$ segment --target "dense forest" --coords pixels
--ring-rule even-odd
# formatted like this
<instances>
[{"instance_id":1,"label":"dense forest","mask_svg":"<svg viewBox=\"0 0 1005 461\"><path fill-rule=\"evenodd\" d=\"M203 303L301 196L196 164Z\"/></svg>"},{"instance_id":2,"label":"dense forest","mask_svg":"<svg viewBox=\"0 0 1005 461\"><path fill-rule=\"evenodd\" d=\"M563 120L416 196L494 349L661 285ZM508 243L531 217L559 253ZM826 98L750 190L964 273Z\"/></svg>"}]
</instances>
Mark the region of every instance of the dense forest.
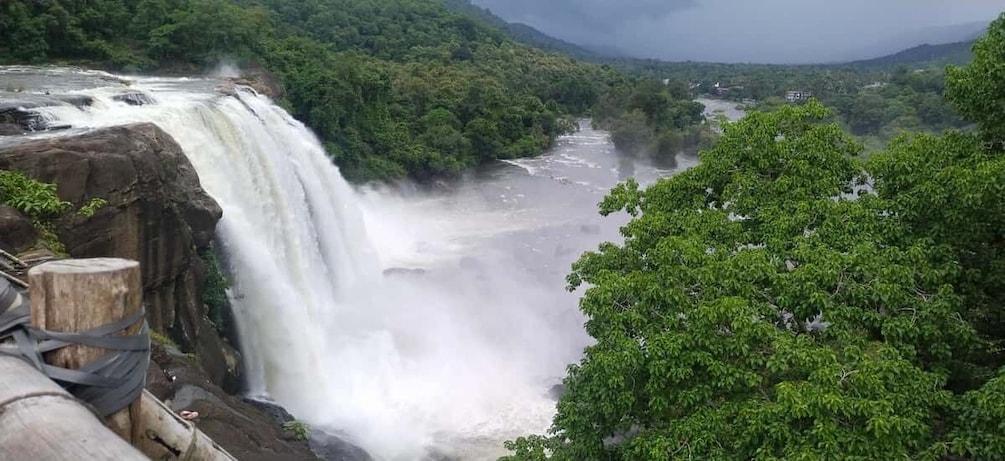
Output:
<instances>
[{"instance_id":1,"label":"dense forest","mask_svg":"<svg viewBox=\"0 0 1005 461\"><path fill-rule=\"evenodd\" d=\"M969 125L943 97L945 66L966 64L971 59L970 42L940 45L922 45L885 57L837 65L801 65L797 66L682 62L675 63L640 60L612 60L631 73L687 83L695 95L721 98L736 102L744 108L770 112L786 105L785 95L787 91L810 92L816 100L833 110L832 119L865 143L869 151L879 150L889 141L905 130L926 132L935 134L950 128L961 128Z\"/></svg>"},{"instance_id":2,"label":"dense forest","mask_svg":"<svg viewBox=\"0 0 1005 461\"><path fill-rule=\"evenodd\" d=\"M0 63L66 62L129 71L190 72L210 69L222 61L234 61L246 68L263 68L276 76L286 92L280 102L318 134L348 180L391 180L404 177L423 180L453 175L488 160L541 154L560 135L575 129L574 116L585 115L607 91L633 86L635 80L610 67L579 62L563 55L541 51L519 43L486 22L448 9L444 3L432 0L144 0L48 1L11 0L0 5ZM467 2L451 1L455 10Z\"/></svg>"},{"instance_id":3,"label":"dense forest","mask_svg":"<svg viewBox=\"0 0 1005 461\"><path fill-rule=\"evenodd\" d=\"M513 440L508 461L732 459L834 459L1005 460L1005 200L1005 13L975 45L973 63L946 70L945 97L976 130L935 134L905 133L866 161L859 158L864 148L836 123L826 107L815 101L752 114L727 126L715 147L700 153L700 165L644 189L632 181L617 186L600 205L604 214L626 211L634 218L622 229L624 244L605 243L574 264L568 285L586 289L579 305L588 318L586 328L596 342L569 372L550 433Z\"/></svg>"}]
</instances>

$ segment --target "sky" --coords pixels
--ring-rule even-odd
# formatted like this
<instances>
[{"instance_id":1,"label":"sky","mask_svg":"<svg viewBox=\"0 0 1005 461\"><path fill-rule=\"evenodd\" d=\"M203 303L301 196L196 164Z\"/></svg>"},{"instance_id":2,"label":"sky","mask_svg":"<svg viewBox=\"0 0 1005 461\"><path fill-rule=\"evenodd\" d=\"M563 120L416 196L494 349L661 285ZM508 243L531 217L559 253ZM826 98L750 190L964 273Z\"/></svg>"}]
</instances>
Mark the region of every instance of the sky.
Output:
<instances>
[{"instance_id":1,"label":"sky","mask_svg":"<svg viewBox=\"0 0 1005 461\"><path fill-rule=\"evenodd\" d=\"M596 48L613 48L633 56L675 60L782 63L829 62L880 56L929 41L964 35L958 25L989 21L1005 10L1005 0L472 0L475 4L489 9L507 21L525 23L555 37Z\"/></svg>"}]
</instances>

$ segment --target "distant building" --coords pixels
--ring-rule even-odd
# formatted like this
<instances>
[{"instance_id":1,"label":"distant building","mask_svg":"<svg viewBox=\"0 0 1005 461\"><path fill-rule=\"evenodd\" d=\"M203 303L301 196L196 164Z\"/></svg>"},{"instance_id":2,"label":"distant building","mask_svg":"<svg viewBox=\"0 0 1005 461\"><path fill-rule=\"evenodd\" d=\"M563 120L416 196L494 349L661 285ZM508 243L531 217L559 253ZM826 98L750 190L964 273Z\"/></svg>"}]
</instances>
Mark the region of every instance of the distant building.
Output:
<instances>
[{"instance_id":1,"label":"distant building","mask_svg":"<svg viewBox=\"0 0 1005 461\"><path fill-rule=\"evenodd\" d=\"M791 104L795 103L799 103L808 101L812 96L812 92L806 91L787 91L785 97L786 102Z\"/></svg>"},{"instance_id":2,"label":"distant building","mask_svg":"<svg viewBox=\"0 0 1005 461\"><path fill-rule=\"evenodd\" d=\"M720 85L719 81L713 86L714 95L720 96L724 96L728 94L730 92L730 88L725 86Z\"/></svg>"}]
</instances>

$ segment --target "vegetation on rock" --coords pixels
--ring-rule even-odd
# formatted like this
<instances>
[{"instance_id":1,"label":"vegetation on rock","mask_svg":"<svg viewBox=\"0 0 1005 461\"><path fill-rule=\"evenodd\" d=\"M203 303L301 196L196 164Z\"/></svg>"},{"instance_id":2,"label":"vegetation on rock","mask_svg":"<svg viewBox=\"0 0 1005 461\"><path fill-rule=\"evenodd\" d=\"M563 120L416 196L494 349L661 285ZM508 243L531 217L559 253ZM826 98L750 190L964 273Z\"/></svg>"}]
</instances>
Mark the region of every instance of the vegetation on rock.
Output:
<instances>
[{"instance_id":1,"label":"vegetation on rock","mask_svg":"<svg viewBox=\"0 0 1005 461\"><path fill-rule=\"evenodd\" d=\"M66 254L66 249L60 241L53 225L53 220L73 209L73 204L59 198L55 184L41 182L29 177L20 171L0 170L0 203L18 210L30 218L42 244L52 251L58 254ZM105 205L105 200L101 198L93 198L78 210L77 214L85 219L91 217L101 207Z\"/></svg>"},{"instance_id":2,"label":"vegetation on rock","mask_svg":"<svg viewBox=\"0 0 1005 461\"><path fill-rule=\"evenodd\" d=\"M224 322L224 314L229 308L229 299L226 290L231 286L225 276L215 251L211 247L199 251L199 255L202 260L205 273L201 294L203 302L208 308L206 314L219 332L223 333L228 329Z\"/></svg>"},{"instance_id":3,"label":"vegetation on rock","mask_svg":"<svg viewBox=\"0 0 1005 461\"><path fill-rule=\"evenodd\" d=\"M282 425L282 429L291 433L294 439L300 441L308 440L310 433L310 429L309 424L296 420L286 422Z\"/></svg>"},{"instance_id":4,"label":"vegetation on rock","mask_svg":"<svg viewBox=\"0 0 1005 461\"><path fill-rule=\"evenodd\" d=\"M31 218L37 220L49 218L68 212L72 208L72 204L59 198L56 192L56 185L35 180L18 171L0 170L0 202L19 210Z\"/></svg>"}]
</instances>

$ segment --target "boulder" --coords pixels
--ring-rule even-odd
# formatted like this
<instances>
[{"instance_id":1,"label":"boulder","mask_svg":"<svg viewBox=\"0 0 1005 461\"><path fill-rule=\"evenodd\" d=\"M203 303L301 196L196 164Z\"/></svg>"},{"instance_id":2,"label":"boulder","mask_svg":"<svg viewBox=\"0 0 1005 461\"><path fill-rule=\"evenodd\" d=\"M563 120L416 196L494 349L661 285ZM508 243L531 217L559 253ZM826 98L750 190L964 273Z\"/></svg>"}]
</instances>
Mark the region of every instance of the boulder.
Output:
<instances>
[{"instance_id":1,"label":"boulder","mask_svg":"<svg viewBox=\"0 0 1005 461\"><path fill-rule=\"evenodd\" d=\"M372 456L362 448L346 440L346 438L330 431L310 427L309 446L320 458L326 461L373 461ZM269 416L272 421L281 427L288 422L295 421L295 417L282 407L272 402L249 398L242 398L244 402L257 408Z\"/></svg>"},{"instance_id":2,"label":"boulder","mask_svg":"<svg viewBox=\"0 0 1005 461\"><path fill-rule=\"evenodd\" d=\"M11 253L17 253L32 246L36 240L36 233L31 219L25 216L15 209L4 205L0 205L0 248Z\"/></svg>"},{"instance_id":3,"label":"boulder","mask_svg":"<svg viewBox=\"0 0 1005 461\"><path fill-rule=\"evenodd\" d=\"M216 326L212 324L208 318L203 316L195 343L195 354L199 358L211 381L230 394L235 394L241 391L243 377L242 373L243 369L241 355L236 348L230 344L218 334Z\"/></svg>"},{"instance_id":4,"label":"boulder","mask_svg":"<svg viewBox=\"0 0 1005 461\"><path fill-rule=\"evenodd\" d=\"M194 358L180 353L169 346L154 343L151 350L152 364L147 377L154 376L154 382L147 380L147 389L177 413L185 410L198 412L199 416L193 423L215 442L241 461L303 461L320 459L305 440L296 440L288 435L270 413L260 407L228 394L211 382L210 378Z\"/></svg>"},{"instance_id":5,"label":"boulder","mask_svg":"<svg viewBox=\"0 0 1005 461\"><path fill-rule=\"evenodd\" d=\"M18 134L21 132L27 132L44 130L46 122L43 116L27 107L17 106L0 107L0 123L4 126L3 133Z\"/></svg>"},{"instance_id":6,"label":"boulder","mask_svg":"<svg viewBox=\"0 0 1005 461\"><path fill-rule=\"evenodd\" d=\"M284 408L272 402L243 396L242 401L258 409L268 416L274 423L280 426L287 423L295 420L295 417Z\"/></svg>"},{"instance_id":7,"label":"boulder","mask_svg":"<svg viewBox=\"0 0 1005 461\"><path fill-rule=\"evenodd\" d=\"M153 124L135 124L96 130L73 136L29 141L0 147L0 168L19 170L36 179L57 185L57 195L79 207L96 197L108 201L90 219L71 213L56 222L57 232L69 255L76 258L117 257L140 261L148 321L155 330L166 332L186 351L198 351L217 384L233 387L240 374L235 352L229 351L206 316L200 292L203 282L202 263L197 250L209 245L223 210L202 188L194 169L178 145L169 135Z\"/></svg>"},{"instance_id":8,"label":"boulder","mask_svg":"<svg viewBox=\"0 0 1005 461\"><path fill-rule=\"evenodd\" d=\"M15 136L23 134L25 130L18 124L6 122L0 119L0 136Z\"/></svg>"},{"instance_id":9,"label":"boulder","mask_svg":"<svg viewBox=\"0 0 1005 461\"><path fill-rule=\"evenodd\" d=\"M113 96L112 99L116 101L122 102L128 105L135 106L150 105L155 104L155 100L150 96L144 93L138 92L131 92Z\"/></svg>"},{"instance_id":10,"label":"boulder","mask_svg":"<svg viewBox=\"0 0 1005 461\"><path fill-rule=\"evenodd\" d=\"M71 128L66 124L52 124L40 113L32 109L42 107L64 105L68 104L77 107L89 106L93 104L93 98L85 95L65 95L55 96L36 94L19 94L14 98L0 98L0 135L7 136L14 136L29 132L49 130L57 130Z\"/></svg>"},{"instance_id":11,"label":"boulder","mask_svg":"<svg viewBox=\"0 0 1005 461\"><path fill-rule=\"evenodd\" d=\"M242 73L241 77L230 79L233 85L241 85L250 87L260 94L274 100L281 98L284 94L283 88L276 78L266 71L262 70L247 70Z\"/></svg>"},{"instance_id":12,"label":"boulder","mask_svg":"<svg viewBox=\"0 0 1005 461\"><path fill-rule=\"evenodd\" d=\"M66 95L57 95L53 96L54 99L64 103L72 105L78 108L88 107L93 105L94 101L93 97L86 95L64 94Z\"/></svg>"},{"instance_id":13,"label":"boulder","mask_svg":"<svg viewBox=\"0 0 1005 461\"><path fill-rule=\"evenodd\" d=\"M310 436L310 446L320 458L326 461L373 461L372 456L363 449L334 434L322 430L312 429Z\"/></svg>"}]
</instances>

